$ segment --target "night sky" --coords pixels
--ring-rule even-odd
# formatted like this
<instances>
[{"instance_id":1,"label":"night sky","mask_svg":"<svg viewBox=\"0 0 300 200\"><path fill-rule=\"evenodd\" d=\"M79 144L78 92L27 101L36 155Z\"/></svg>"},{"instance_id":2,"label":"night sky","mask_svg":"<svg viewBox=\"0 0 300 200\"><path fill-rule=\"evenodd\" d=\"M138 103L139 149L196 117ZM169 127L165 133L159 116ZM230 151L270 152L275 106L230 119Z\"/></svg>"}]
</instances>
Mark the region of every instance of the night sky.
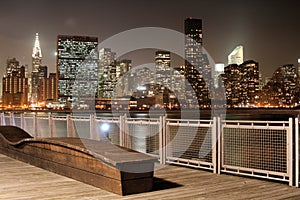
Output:
<instances>
[{"instance_id":1,"label":"night sky","mask_svg":"<svg viewBox=\"0 0 300 200\"><path fill-rule=\"evenodd\" d=\"M296 64L299 56L300 59L300 1L294 0L186 0L182 1L166 0L80 0L1 0L0 5L0 64L2 73L4 72L6 59L16 57L23 64L31 65L31 55L36 32L39 32L43 58L42 63L48 66L51 72L55 72L55 63L56 35L61 34L98 36L100 42L122 31L140 27L163 27L183 32L184 19L190 17L201 18L203 22L204 46L216 62L223 62L227 64L227 56L239 43L244 46L245 59L252 59L259 62L263 76L270 76L278 67L289 63ZM151 56L133 56L128 59L133 59L133 65L150 62L155 58Z\"/></svg>"}]
</instances>

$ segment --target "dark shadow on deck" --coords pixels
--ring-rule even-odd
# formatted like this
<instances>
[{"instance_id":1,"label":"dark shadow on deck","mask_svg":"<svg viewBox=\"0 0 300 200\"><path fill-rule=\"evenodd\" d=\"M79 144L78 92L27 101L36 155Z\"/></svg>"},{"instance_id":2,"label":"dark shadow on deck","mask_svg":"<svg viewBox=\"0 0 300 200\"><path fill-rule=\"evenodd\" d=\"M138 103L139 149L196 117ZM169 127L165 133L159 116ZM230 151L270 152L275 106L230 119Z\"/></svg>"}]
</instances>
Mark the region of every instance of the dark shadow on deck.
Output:
<instances>
[{"instance_id":1,"label":"dark shadow on deck","mask_svg":"<svg viewBox=\"0 0 300 200\"><path fill-rule=\"evenodd\" d=\"M152 191L156 191L169 189L176 188L184 186L183 185L173 182L165 180L165 179L154 177L153 182L153 186Z\"/></svg>"}]
</instances>

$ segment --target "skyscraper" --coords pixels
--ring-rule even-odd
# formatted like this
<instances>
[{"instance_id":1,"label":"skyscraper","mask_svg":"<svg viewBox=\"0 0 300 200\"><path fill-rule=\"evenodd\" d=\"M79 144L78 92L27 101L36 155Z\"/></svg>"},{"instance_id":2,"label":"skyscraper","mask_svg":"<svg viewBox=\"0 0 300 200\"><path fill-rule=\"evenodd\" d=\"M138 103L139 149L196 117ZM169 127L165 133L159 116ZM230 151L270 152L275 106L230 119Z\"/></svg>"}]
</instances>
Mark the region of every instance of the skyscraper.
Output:
<instances>
[{"instance_id":1,"label":"skyscraper","mask_svg":"<svg viewBox=\"0 0 300 200\"><path fill-rule=\"evenodd\" d=\"M228 65L235 64L239 65L243 63L244 62L243 47L244 46L240 45L236 47L235 48L229 55L228 58Z\"/></svg>"},{"instance_id":2,"label":"skyscraper","mask_svg":"<svg viewBox=\"0 0 300 200\"><path fill-rule=\"evenodd\" d=\"M209 64L207 55L204 53L203 46L202 23L201 19L189 18L185 20L185 60L186 58L185 66L186 64L185 71L185 76L188 82L191 87L187 87L186 93L187 97L188 101L193 104L198 103L200 107L205 106L210 104L209 90L208 89L211 83L209 82L213 82L212 73ZM198 102L190 102L197 98ZM187 88L193 88L191 89Z\"/></svg>"},{"instance_id":3,"label":"skyscraper","mask_svg":"<svg viewBox=\"0 0 300 200\"><path fill-rule=\"evenodd\" d=\"M203 45L202 30L202 20L200 19L191 18L187 18L185 21L185 33L187 37L186 38L186 46L193 47L195 46L199 48L198 43L202 46ZM191 53L192 52L188 51L190 49L186 49L187 54ZM195 43L196 41L197 43Z\"/></svg>"},{"instance_id":4,"label":"skyscraper","mask_svg":"<svg viewBox=\"0 0 300 200\"><path fill-rule=\"evenodd\" d=\"M173 89L172 78L171 61L170 52L168 51L156 51L155 56L155 69L156 75L155 73L156 84L159 84L171 90Z\"/></svg>"},{"instance_id":5,"label":"skyscraper","mask_svg":"<svg viewBox=\"0 0 300 200\"><path fill-rule=\"evenodd\" d=\"M240 97L242 92L242 88L241 83L242 77L241 66L240 66L236 64L231 64L224 68L224 74L222 74L223 82L225 90L227 102L227 106L231 107L235 107L241 105L241 99Z\"/></svg>"},{"instance_id":6,"label":"skyscraper","mask_svg":"<svg viewBox=\"0 0 300 200\"><path fill-rule=\"evenodd\" d=\"M38 75L39 79L43 79L47 78L48 74L48 67L46 66L39 66L38 71Z\"/></svg>"},{"instance_id":7,"label":"skyscraper","mask_svg":"<svg viewBox=\"0 0 300 200\"><path fill-rule=\"evenodd\" d=\"M39 69L41 65L42 61L42 56L38 33L36 33L36 35L33 49L32 56L32 70L30 84L31 92L30 90L31 102L33 103L37 103L38 99L38 95L39 79L40 81L39 74Z\"/></svg>"},{"instance_id":8,"label":"skyscraper","mask_svg":"<svg viewBox=\"0 0 300 200\"><path fill-rule=\"evenodd\" d=\"M33 49L32 58L32 71L38 71L38 69L41 64L42 55L41 50L39 39L39 36L37 32L36 35Z\"/></svg>"},{"instance_id":9,"label":"skyscraper","mask_svg":"<svg viewBox=\"0 0 300 200\"><path fill-rule=\"evenodd\" d=\"M43 79L39 82L39 101L51 101L55 100L56 96L57 89L56 82L56 74L54 73L50 73L48 79L47 77Z\"/></svg>"},{"instance_id":10,"label":"skyscraper","mask_svg":"<svg viewBox=\"0 0 300 200\"><path fill-rule=\"evenodd\" d=\"M220 87L219 82L219 76L224 73L224 71L225 65L222 63L217 63L215 64L214 77L214 82L215 88L216 88Z\"/></svg>"},{"instance_id":11,"label":"skyscraper","mask_svg":"<svg viewBox=\"0 0 300 200\"><path fill-rule=\"evenodd\" d=\"M7 62L6 74L4 75L2 85L2 95L3 105L5 106L12 107L16 106L16 107L28 105L28 80L25 76L25 67L23 66L19 67L19 62L14 58L12 59L8 59Z\"/></svg>"},{"instance_id":12,"label":"skyscraper","mask_svg":"<svg viewBox=\"0 0 300 200\"><path fill-rule=\"evenodd\" d=\"M46 66L39 66L37 71L32 71L31 76L32 93L31 94L31 103L36 103L42 99L38 96L41 94L40 89L42 89L38 86L40 86L40 82L47 78L48 74L48 67Z\"/></svg>"},{"instance_id":13,"label":"skyscraper","mask_svg":"<svg viewBox=\"0 0 300 200\"><path fill-rule=\"evenodd\" d=\"M181 102L185 100L186 100L186 95L185 97L186 91L185 93L186 87L186 81L184 76L185 70L186 65L180 65L182 66L178 66L174 67L174 76L173 74L174 80L174 87L173 85L174 90L173 90L176 95L176 98L180 100Z\"/></svg>"},{"instance_id":14,"label":"skyscraper","mask_svg":"<svg viewBox=\"0 0 300 200\"><path fill-rule=\"evenodd\" d=\"M57 95L57 88L56 73L50 73L48 79L46 79L47 96L46 97L47 100L55 100L55 99Z\"/></svg>"},{"instance_id":15,"label":"skyscraper","mask_svg":"<svg viewBox=\"0 0 300 200\"><path fill-rule=\"evenodd\" d=\"M98 37L77 36L63 35L57 35L57 61L56 66L57 82L58 90L57 97L60 103L70 103L75 102L78 98L83 97L95 97L96 93L97 86L98 68L98 52L97 48L98 42Z\"/></svg>"},{"instance_id":16,"label":"skyscraper","mask_svg":"<svg viewBox=\"0 0 300 200\"><path fill-rule=\"evenodd\" d=\"M286 107L292 107L298 104L299 102L299 87L297 87L297 83L298 75L297 67L292 64L287 64L280 67L274 72L272 77L271 79L263 88L261 96L262 96L261 101L263 105L275 106Z\"/></svg>"},{"instance_id":17,"label":"skyscraper","mask_svg":"<svg viewBox=\"0 0 300 200\"><path fill-rule=\"evenodd\" d=\"M132 65L132 61L127 59L123 59L119 61L117 61L116 66L116 75L117 79L123 78L121 77L126 73L131 70Z\"/></svg>"},{"instance_id":18,"label":"skyscraper","mask_svg":"<svg viewBox=\"0 0 300 200\"><path fill-rule=\"evenodd\" d=\"M259 66L257 62L250 60L246 61L240 65L234 64L228 65L224 70L223 80L227 99L227 105L234 107L249 107L254 106L258 99L259 85Z\"/></svg>"},{"instance_id":19,"label":"skyscraper","mask_svg":"<svg viewBox=\"0 0 300 200\"><path fill-rule=\"evenodd\" d=\"M242 91L243 91L241 96L242 102L245 106L254 106L256 103L258 99L259 86L260 82L259 71L259 63L252 60L244 61L241 65L242 78L241 82L242 86Z\"/></svg>"},{"instance_id":20,"label":"skyscraper","mask_svg":"<svg viewBox=\"0 0 300 200\"><path fill-rule=\"evenodd\" d=\"M114 91L116 86L117 80L116 53L112 52L110 48L104 48L100 50L99 51L99 71L98 92L98 97L103 98L111 98L115 95Z\"/></svg>"},{"instance_id":21,"label":"skyscraper","mask_svg":"<svg viewBox=\"0 0 300 200\"><path fill-rule=\"evenodd\" d=\"M6 76L12 76L12 73L18 71L19 71L19 61L15 59L17 58L11 58L13 59L7 59L7 63L5 64L7 64L6 71Z\"/></svg>"},{"instance_id":22,"label":"skyscraper","mask_svg":"<svg viewBox=\"0 0 300 200\"><path fill-rule=\"evenodd\" d=\"M116 77L117 81L116 92L117 96L125 96L131 94L130 75L131 77L130 73L126 73L129 72L131 70L132 66L132 61L127 59L123 59L119 61L117 61L116 66Z\"/></svg>"},{"instance_id":23,"label":"skyscraper","mask_svg":"<svg viewBox=\"0 0 300 200\"><path fill-rule=\"evenodd\" d=\"M133 89L136 89L145 86L147 84L155 84L155 72L150 68L146 66L139 66L139 67L134 69L134 72L132 77L133 79L131 86L132 84Z\"/></svg>"}]
</instances>

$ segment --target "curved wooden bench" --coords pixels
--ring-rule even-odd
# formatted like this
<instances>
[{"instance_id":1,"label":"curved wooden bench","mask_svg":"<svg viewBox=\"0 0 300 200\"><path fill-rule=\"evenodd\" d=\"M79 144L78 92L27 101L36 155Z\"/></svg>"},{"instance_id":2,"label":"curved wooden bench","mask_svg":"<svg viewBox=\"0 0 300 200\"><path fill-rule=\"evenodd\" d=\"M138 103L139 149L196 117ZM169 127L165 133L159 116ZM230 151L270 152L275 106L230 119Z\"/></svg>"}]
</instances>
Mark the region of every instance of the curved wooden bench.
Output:
<instances>
[{"instance_id":1,"label":"curved wooden bench","mask_svg":"<svg viewBox=\"0 0 300 200\"><path fill-rule=\"evenodd\" d=\"M42 168L83 182L121 195L151 191L153 184L153 179L154 163L157 159L135 151L113 145L107 142L96 141L87 139L77 138L51 138L35 139L23 130L17 127L11 126L0 126L0 153L22 161Z\"/></svg>"}]
</instances>

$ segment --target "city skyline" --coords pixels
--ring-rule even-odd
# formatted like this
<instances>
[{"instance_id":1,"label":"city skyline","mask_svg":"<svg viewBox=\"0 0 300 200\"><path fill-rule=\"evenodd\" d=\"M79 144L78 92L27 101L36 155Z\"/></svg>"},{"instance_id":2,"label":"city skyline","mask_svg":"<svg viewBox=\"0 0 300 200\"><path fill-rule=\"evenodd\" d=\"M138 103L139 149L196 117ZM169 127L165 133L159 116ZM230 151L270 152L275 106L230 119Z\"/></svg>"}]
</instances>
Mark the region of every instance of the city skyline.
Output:
<instances>
[{"instance_id":1,"label":"city skyline","mask_svg":"<svg viewBox=\"0 0 300 200\"><path fill-rule=\"evenodd\" d=\"M129 29L148 26L162 27L184 32L184 19L190 17L203 19L203 45L211 55L215 62L226 62L227 57L234 47L241 44L245 49L245 60L252 59L260 63L262 76L270 76L279 67L285 64L297 64L300 44L297 34L299 30L297 23L300 16L296 9L299 3L292 1L258 1L244 2L232 0L228 1L189 1L176 3L168 1L159 2L133 1L129 4L124 5L122 1L102 2L101 8L98 1L72 1L71 5L69 1L64 1L57 4L52 1L13 1L5 1L1 3L1 16L0 24L4 24L0 34L0 40L1 44L0 55L1 75L3 75L6 59L16 57L21 63L31 65L31 53L34 34L38 31L40 38L40 44L43 51L43 65L48 66L50 72L55 72L55 46L56 36L61 34L97 36L100 42L113 35ZM146 52L145 57L133 55L125 56L133 61L133 66L154 61L151 53ZM144 11L156 13L154 15L141 15ZM166 8L173 12L163 12ZM71 9L63 9L69 6ZM7 12L13 8L13 12ZM109 10L115 10L111 14Z\"/></svg>"}]
</instances>

